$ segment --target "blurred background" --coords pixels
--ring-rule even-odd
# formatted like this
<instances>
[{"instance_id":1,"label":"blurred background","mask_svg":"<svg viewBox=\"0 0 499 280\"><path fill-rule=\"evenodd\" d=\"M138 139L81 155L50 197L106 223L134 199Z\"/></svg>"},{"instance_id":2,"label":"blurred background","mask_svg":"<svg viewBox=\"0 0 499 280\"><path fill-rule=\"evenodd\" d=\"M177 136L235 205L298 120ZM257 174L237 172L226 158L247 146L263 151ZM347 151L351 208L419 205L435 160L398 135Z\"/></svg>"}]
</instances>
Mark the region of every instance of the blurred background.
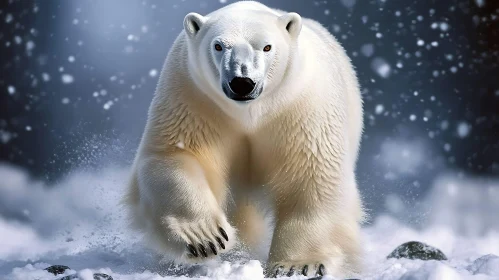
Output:
<instances>
[{"instance_id":1,"label":"blurred background","mask_svg":"<svg viewBox=\"0 0 499 280\"><path fill-rule=\"evenodd\" d=\"M452 182L475 181L465 193L465 198L481 192L480 188L495 188L481 198L493 197L491 204L498 204L498 186L491 183L499 174L499 0L425 0L405 1L383 0L261 0L268 6L299 13L304 17L315 19L328 28L345 48L357 71L363 94L365 114L365 129L357 173L360 188L372 217L382 212L407 218L408 222L417 225L423 216L415 207L423 208L429 192L434 192L432 205L439 205L438 200L444 196L452 196L452 187L432 188L435 182L452 178ZM182 28L183 17L190 12L205 14L233 2L229 0L209 0L131 1L112 0L64 1L44 1L4 0L0 5L0 162L24 170L30 178L43 182L49 187L76 170L95 170L112 163L125 167L130 165L145 124L147 111L167 52ZM0 214L8 218L6 204L0 207ZM7 171L0 180L10 179ZM488 205L482 201L473 207Z\"/></svg>"}]
</instances>

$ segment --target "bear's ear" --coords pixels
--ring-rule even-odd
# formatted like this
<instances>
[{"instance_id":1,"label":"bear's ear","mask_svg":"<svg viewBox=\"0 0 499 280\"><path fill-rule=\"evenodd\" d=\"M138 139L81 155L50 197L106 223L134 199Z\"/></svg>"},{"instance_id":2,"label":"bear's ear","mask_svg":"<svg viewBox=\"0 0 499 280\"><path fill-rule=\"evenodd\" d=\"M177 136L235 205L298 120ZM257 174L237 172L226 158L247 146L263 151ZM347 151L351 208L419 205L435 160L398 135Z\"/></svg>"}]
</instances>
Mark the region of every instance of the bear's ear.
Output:
<instances>
[{"instance_id":1,"label":"bear's ear","mask_svg":"<svg viewBox=\"0 0 499 280\"><path fill-rule=\"evenodd\" d=\"M289 34L294 38L297 38L300 33L302 26L302 20L300 15L296 13L289 13L284 15L280 16L278 20L281 26L286 29Z\"/></svg>"},{"instance_id":2,"label":"bear's ear","mask_svg":"<svg viewBox=\"0 0 499 280\"><path fill-rule=\"evenodd\" d=\"M190 13L185 16L184 21L184 29L186 32L190 37L194 37L199 31L202 27L206 20L205 17L204 17L197 13Z\"/></svg>"}]
</instances>

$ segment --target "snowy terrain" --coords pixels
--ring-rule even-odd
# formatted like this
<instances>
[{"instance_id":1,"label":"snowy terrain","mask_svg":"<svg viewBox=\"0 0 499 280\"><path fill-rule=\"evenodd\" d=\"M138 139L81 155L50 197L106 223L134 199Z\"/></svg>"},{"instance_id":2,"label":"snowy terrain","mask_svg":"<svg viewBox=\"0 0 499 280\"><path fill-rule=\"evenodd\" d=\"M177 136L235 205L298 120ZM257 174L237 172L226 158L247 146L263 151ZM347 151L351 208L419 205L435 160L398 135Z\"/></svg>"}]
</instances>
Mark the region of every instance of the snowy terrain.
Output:
<instances>
[{"instance_id":1,"label":"snowy terrain","mask_svg":"<svg viewBox=\"0 0 499 280\"><path fill-rule=\"evenodd\" d=\"M6 165L0 165L0 244L0 279L35 279L46 280L60 278L50 274L42 269L54 264L66 265L73 269L63 275L78 273L84 278L94 272L100 272L112 275L114 279L184 279L188 276L203 279L263 279L261 261L247 259L242 253L227 257L230 261L215 261L205 266L177 269L161 262L160 258L142 246L138 235L127 230L123 210L119 204L119 198L124 188L128 169L120 167L110 167L99 170L74 172L52 187L29 179L25 171ZM499 190L497 183L485 180L479 181L447 175L438 180L422 204L422 229L414 229L388 215L379 216L363 230L365 246L365 272L362 279L499 279L499 248L499 222L497 216L499 205ZM387 260L386 256L397 246L409 240L418 240L437 247L447 255L449 261Z\"/></svg>"}]
</instances>

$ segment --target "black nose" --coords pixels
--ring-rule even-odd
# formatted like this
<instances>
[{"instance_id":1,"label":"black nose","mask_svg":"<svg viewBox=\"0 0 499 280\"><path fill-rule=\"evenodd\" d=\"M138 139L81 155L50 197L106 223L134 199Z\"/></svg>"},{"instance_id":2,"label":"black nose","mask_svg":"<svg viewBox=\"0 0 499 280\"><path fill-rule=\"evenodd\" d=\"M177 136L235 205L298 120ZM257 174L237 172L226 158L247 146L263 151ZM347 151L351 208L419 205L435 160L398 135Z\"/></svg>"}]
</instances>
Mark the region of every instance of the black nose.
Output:
<instances>
[{"instance_id":1,"label":"black nose","mask_svg":"<svg viewBox=\"0 0 499 280\"><path fill-rule=\"evenodd\" d=\"M236 77L231 80L229 84L229 85L231 89L236 95L241 96L245 96L251 93L255 87L255 83L250 79L248 78Z\"/></svg>"}]
</instances>

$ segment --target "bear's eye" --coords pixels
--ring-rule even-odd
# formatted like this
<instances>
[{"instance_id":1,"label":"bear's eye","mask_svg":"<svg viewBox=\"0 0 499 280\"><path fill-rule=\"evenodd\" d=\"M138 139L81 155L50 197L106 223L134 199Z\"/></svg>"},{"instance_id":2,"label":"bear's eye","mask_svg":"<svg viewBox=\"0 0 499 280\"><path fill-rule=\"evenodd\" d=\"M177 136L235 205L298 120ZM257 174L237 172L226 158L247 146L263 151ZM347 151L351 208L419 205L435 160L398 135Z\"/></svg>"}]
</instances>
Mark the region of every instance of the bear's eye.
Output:
<instances>
[{"instance_id":1,"label":"bear's eye","mask_svg":"<svg viewBox=\"0 0 499 280\"><path fill-rule=\"evenodd\" d=\"M219 44L215 44L215 50L218 51L222 51L222 46Z\"/></svg>"},{"instance_id":2,"label":"bear's eye","mask_svg":"<svg viewBox=\"0 0 499 280\"><path fill-rule=\"evenodd\" d=\"M266 45L263 50L265 52L269 52L271 49L271 45Z\"/></svg>"}]
</instances>

